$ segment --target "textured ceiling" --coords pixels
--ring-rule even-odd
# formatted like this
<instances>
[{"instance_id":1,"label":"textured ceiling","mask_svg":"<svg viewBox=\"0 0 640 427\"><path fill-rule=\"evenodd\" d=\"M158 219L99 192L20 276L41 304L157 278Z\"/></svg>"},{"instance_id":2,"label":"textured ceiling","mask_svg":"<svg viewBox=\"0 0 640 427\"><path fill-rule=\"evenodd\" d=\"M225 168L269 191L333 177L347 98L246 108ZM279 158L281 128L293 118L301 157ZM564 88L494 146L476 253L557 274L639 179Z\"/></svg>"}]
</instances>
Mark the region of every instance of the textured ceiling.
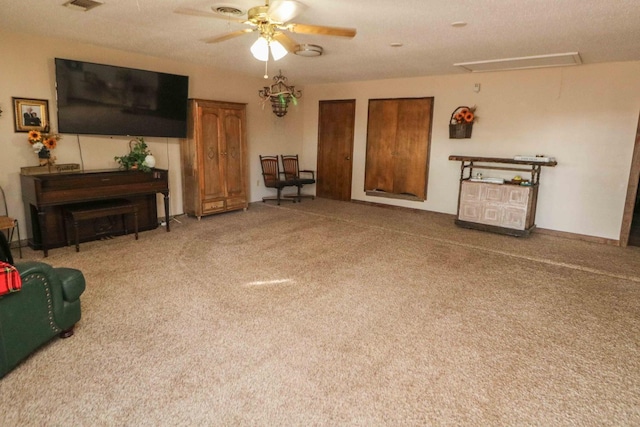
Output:
<instances>
[{"instance_id":1,"label":"textured ceiling","mask_svg":"<svg viewBox=\"0 0 640 427\"><path fill-rule=\"evenodd\" d=\"M357 36L352 39L315 35L293 35L296 42L322 45L325 51L324 56L312 58L289 55L279 61L269 63L271 76L281 68L286 75L294 76L298 85L308 84L460 73L465 73L453 63L579 51L583 63L640 60L640 0L401 0L395 1L365 0L299 0L308 7L292 21L297 23L357 28ZM249 48L258 36L252 33L217 44L205 44L202 39L247 27L227 20L176 14L174 10L180 7L210 11L213 5L233 5L243 10L262 4L259 0L101 0L104 4L87 12L72 10L62 6L65 0L0 0L0 29L58 37L133 52L208 65L248 75L263 75L265 66L250 55ZM464 28L450 26L455 21L468 22ZM402 43L403 47L391 47L391 43Z\"/></svg>"}]
</instances>

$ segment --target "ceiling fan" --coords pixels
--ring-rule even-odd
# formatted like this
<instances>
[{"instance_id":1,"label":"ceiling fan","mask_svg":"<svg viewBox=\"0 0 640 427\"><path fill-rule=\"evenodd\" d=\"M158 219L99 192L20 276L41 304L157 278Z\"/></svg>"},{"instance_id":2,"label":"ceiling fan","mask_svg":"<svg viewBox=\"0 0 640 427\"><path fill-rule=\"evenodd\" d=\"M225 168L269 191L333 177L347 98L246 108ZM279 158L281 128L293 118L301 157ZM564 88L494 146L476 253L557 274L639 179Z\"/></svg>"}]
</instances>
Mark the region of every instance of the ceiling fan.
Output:
<instances>
[{"instance_id":1,"label":"ceiling fan","mask_svg":"<svg viewBox=\"0 0 640 427\"><path fill-rule=\"evenodd\" d=\"M173 12L193 16L201 16L227 20L244 24L251 27L204 39L205 43L216 43L254 32L258 32L260 36L252 46L251 51L254 57L262 61L269 61L269 51L275 60L282 59L288 52L295 53L299 45L288 33L324 35L352 38L356 35L356 29L302 24L290 21L306 9L306 5L294 0L276 0L271 3L267 0L264 5L252 7L248 11L246 20L232 18L228 15L187 8L178 8Z\"/></svg>"}]
</instances>

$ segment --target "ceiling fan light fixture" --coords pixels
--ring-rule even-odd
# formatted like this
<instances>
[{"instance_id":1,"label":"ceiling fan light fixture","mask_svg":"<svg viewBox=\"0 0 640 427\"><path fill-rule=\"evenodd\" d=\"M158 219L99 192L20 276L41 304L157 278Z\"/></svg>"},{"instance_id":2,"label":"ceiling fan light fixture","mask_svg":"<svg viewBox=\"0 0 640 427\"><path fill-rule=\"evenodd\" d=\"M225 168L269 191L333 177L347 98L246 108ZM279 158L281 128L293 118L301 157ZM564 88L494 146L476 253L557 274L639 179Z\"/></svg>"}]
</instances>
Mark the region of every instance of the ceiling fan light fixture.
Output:
<instances>
[{"instance_id":1,"label":"ceiling fan light fixture","mask_svg":"<svg viewBox=\"0 0 640 427\"><path fill-rule=\"evenodd\" d=\"M269 41L264 37L260 36L254 43L251 47L250 50L253 56L257 59L264 62L268 61L270 52L274 60L277 61L283 58L288 53L286 48L279 42L275 40Z\"/></svg>"},{"instance_id":2,"label":"ceiling fan light fixture","mask_svg":"<svg viewBox=\"0 0 640 427\"><path fill-rule=\"evenodd\" d=\"M269 57L269 42L263 37L259 37L253 44L250 49L253 56L257 59L264 62L268 61Z\"/></svg>"},{"instance_id":3,"label":"ceiling fan light fixture","mask_svg":"<svg viewBox=\"0 0 640 427\"><path fill-rule=\"evenodd\" d=\"M304 7L302 4L296 1L273 1L269 10L269 14L272 20L272 21L280 23L288 22L300 13Z\"/></svg>"},{"instance_id":4,"label":"ceiling fan light fixture","mask_svg":"<svg viewBox=\"0 0 640 427\"><path fill-rule=\"evenodd\" d=\"M285 47L279 42L274 40L269 43L271 53L275 61L277 61L287 55L287 51Z\"/></svg>"}]
</instances>

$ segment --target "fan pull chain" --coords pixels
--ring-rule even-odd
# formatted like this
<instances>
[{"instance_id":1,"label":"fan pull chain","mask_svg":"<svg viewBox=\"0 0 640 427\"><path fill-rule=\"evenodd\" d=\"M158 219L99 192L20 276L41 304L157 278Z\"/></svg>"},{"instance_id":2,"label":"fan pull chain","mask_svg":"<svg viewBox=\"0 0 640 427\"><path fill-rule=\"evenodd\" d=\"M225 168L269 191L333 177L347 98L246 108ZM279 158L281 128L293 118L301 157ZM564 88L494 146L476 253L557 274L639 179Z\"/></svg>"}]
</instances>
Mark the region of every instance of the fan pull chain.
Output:
<instances>
[{"instance_id":1,"label":"fan pull chain","mask_svg":"<svg viewBox=\"0 0 640 427\"><path fill-rule=\"evenodd\" d=\"M263 77L265 78L263 79L268 79L268 61L269 60L265 61L265 73Z\"/></svg>"}]
</instances>

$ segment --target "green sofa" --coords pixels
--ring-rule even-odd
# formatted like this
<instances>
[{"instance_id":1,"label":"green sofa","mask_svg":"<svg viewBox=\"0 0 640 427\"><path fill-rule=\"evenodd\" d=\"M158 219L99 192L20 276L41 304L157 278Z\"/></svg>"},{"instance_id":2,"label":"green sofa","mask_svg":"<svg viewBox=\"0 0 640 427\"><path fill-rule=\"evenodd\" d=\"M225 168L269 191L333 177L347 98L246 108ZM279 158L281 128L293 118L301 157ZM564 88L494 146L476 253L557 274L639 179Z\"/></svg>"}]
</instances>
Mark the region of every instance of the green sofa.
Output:
<instances>
[{"instance_id":1,"label":"green sofa","mask_svg":"<svg viewBox=\"0 0 640 427\"><path fill-rule=\"evenodd\" d=\"M0 260L16 266L22 281L22 290L0 296L0 378L4 377L7 373L38 348L56 336L66 338L73 335L73 328L81 317L80 297L85 289L85 278L80 270L68 268L54 268L42 262L31 261L14 263L5 235L0 232Z\"/></svg>"}]
</instances>

